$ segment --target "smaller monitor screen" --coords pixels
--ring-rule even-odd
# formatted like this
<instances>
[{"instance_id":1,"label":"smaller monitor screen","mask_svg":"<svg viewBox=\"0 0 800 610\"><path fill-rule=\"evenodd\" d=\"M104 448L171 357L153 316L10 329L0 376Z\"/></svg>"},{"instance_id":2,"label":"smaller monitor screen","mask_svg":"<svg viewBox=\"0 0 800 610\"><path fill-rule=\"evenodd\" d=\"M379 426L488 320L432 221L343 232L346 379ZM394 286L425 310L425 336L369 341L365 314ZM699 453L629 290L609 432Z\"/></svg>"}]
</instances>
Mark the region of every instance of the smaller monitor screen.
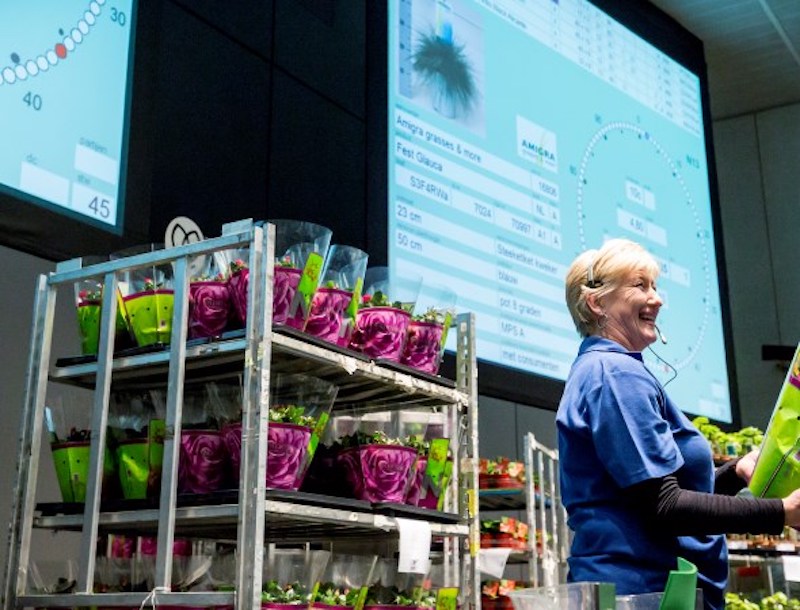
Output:
<instances>
[{"instance_id":1,"label":"smaller monitor screen","mask_svg":"<svg viewBox=\"0 0 800 610\"><path fill-rule=\"evenodd\" d=\"M130 73L135 0L6 0L0 6L0 122L3 144L0 148L0 191L24 201L58 211L118 234L122 232L124 182Z\"/></svg>"}]
</instances>

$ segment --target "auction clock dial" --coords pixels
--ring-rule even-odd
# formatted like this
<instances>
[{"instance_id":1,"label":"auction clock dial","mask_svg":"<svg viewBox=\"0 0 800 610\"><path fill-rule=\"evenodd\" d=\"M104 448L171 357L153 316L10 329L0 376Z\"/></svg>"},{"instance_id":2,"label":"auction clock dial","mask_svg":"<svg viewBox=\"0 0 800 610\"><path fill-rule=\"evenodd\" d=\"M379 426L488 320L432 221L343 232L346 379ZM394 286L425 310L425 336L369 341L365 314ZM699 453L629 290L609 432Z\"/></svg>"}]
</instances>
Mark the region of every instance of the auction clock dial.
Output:
<instances>
[{"instance_id":1,"label":"auction clock dial","mask_svg":"<svg viewBox=\"0 0 800 610\"><path fill-rule=\"evenodd\" d=\"M660 264L661 270L657 285L664 302L659 319L659 326L669 341L661 350L676 371L691 366L701 368L704 364L699 356L712 316L720 316L718 297L710 292L715 268L711 259L713 233L709 218L700 218L694 200L681 172L682 168L647 129L629 122L612 122L604 125L593 135L585 149L577 171L577 192L576 199L580 249L597 248L608 237L626 237L640 243L654 255ZM669 325L670 311L680 311L695 322L676 329ZM608 198L614 199L616 213L611 217L608 213Z\"/></svg>"},{"instance_id":2,"label":"auction clock dial","mask_svg":"<svg viewBox=\"0 0 800 610\"><path fill-rule=\"evenodd\" d=\"M131 39L134 27L135 0L75 0L55 2L32 2L28 0L4 0L0 15L14 19L0 19L0 110L3 144L0 148L0 189L31 202L59 209L106 228L117 226L123 211L121 197L124 191L124 161L127 150L127 122L131 57Z\"/></svg>"}]
</instances>

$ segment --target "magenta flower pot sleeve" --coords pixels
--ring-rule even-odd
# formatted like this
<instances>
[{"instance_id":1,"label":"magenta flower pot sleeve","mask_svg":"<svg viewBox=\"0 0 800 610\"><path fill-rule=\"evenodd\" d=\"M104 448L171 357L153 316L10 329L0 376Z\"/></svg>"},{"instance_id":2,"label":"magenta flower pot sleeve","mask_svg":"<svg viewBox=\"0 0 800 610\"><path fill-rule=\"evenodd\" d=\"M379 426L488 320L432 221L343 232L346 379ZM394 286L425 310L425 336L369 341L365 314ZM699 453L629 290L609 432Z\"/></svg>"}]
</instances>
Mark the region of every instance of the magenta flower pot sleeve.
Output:
<instances>
[{"instance_id":1,"label":"magenta flower pot sleeve","mask_svg":"<svg viewBox=\"0 0 800 610\"><path fill-rule=\"evenodd\" d=\"M413 468L417 458L417 451L413 448L396 445L379 445L375 444L345 449L339 454L339 459L345 473L346 480L356 498L373 502L394 502L401 503L405 501Z\"/></svg>"},{"instance_id":2,"label":"magenta flower pot sleeve","mask_svg":"<svg viewBox=\"0 0 800 610\"><path fill-rule=\"evenodd\" d=\"M216 281L200 281L190 283L189 288L190 293L189 300L188 335L190 339L219 336L226 328L231 312L230 292L227 283Z\"/></svg>"},{"instance_id":3,"label":"magenta flower pot sleeve","mask_svg":"<svg viewBox=\"0 0 800 610\"><path fill-rule=\"evenodd\" d=\"M186 493L203 494L213 492L223 488L226 480L228 455L222 435L217 430L182 430L181 435L181 443L178 476L178 493Z\"/></svg>"},{"instance_id":4,"label":"magenta flower pot sleeve","mask_svg":"<svg viewBox=\"0 0 800 610\"><path fill-rule=\"evenodd\" d=\"M386 307L367 307L359 310L357 316L350 347L375 359L381 358L396 361L400 359L405 342L407 330L411 317L409 313L401 309Z\"/></svg>"},{"instance_id":5,"label":"magenta flower pot sleeve","mask_svg":"<svg viewBox=\"0 0 800 610\"><path fill-rule=\"evenodd\" d=\"M442 324L418 321L410 321L408 328L406 341L400 362L406 365L427 373L435 375L439 370L441 351L441 343L443 328Z\"/></svg>"}]
</instances>

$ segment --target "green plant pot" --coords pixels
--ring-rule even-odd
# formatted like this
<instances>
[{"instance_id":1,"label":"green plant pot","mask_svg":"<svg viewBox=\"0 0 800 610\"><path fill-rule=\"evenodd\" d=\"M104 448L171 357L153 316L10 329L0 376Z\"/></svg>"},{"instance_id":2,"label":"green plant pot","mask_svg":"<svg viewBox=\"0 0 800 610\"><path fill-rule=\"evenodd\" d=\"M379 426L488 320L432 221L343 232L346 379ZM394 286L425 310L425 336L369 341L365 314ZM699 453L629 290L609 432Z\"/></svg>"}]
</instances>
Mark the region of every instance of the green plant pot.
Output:
<instances>
[{"instance_id":1,"label":"green plant pot","mask_svg":"<svg viewBox=\"0 0 800 610\"><path fill-rule=\"evenodd\" d=\"M59 487L63 502L85 502L90 454L90 441L76 441L51 444L52 455ZM103 472L103 493L104 497L108 496L108 491L115 472L114 463L110 452L107 448L104 455Z\"/></svg>"},{"instance_id":2,"label":"green plant pot","mask_svg":"<svg viewBox=\"0 0 800 610\"><path fill-rule=\"evenodd\" d=\"M77 304L76 310L82 355L96 355L99 350L99 340L101 324L102 301L98 299L80 299ZM125 349L133 346L127 321L124 313L125 305L121 297L119 297L115 325L115 339L114 350Z\"/></svg>"},{"instance_id":3,"label":"green plant pot","mask_svg":"<svg viewBox=\"0 0 800 610\"><path fill-rule=\"evenodd\" d=\"M150 425L148 438L129 439L119 442L116 453L120 483L123 497L127 499L143 499L151 497L158 497L159 491L163 460L163 448L164 422L160 420L153 420Z\"/></svg>"},{"instance_id":4,"label":"green plant pot","mask_svg":"<svg viewBox=\"0 0 800 610\"><path fill-rule=\"evenodd\" d=\"M166 344L170 342L172 320L174 301L174 294L172 290L156 290L137 293L127 296L124 300L130 326L136 340L137 345L141 347L158 343Z\"/></svg>"},{"instance_id":5,"label":"green plant pot","mask_svg":"<svg viewBox=\"0 0 800 610\"><path fill-rule=\"evenodd\" d=\"M78 322L81 346L81 353L84 355L94 355L98 353L100 328L101 306L100 301L83 301L78 304L76 309Z\"/></svg>"}]
</instances>

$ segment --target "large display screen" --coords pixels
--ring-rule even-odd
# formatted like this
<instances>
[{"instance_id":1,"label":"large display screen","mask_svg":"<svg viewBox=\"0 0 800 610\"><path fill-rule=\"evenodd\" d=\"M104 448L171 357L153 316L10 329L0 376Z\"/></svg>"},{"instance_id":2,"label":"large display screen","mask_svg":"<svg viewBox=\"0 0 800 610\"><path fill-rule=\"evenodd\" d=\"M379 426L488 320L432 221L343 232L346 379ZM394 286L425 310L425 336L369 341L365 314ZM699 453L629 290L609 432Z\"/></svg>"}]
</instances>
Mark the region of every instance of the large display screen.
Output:
<instances>
[{"instance_id":1,"label":"large display screen","mask_svg":"<svg viewBox=\"0 0 800 610\"><path fill-rule=\"evenodd\" d=\"M58 211L119 234L122 230L129 87L135 0L6 0L0 6L0 121L3 144L0 148L0 189L12 196Z\"/></svg>"},{"instance_id":2,"label":"large display screen","mask_svg":"<svg viewBox=\"0 0 800 610\"><path fill-rule=\"evenodd\" d=\"M565 380L580 340L565 305L563 282L568 265L577 254L612 237L630 237L647 247L662 265L658 288L664 303L658 322L667 341L644 353L645 360L684 411L729 423L733 417L714 225L704 105L704 75L693 72L586 0L390 0L388 11L388 258L395 282L413 284L421 277L427 285L447 286L458 294L458 310L475 312L479 361L546 380Z\"/></svg>"}]
</instances>

